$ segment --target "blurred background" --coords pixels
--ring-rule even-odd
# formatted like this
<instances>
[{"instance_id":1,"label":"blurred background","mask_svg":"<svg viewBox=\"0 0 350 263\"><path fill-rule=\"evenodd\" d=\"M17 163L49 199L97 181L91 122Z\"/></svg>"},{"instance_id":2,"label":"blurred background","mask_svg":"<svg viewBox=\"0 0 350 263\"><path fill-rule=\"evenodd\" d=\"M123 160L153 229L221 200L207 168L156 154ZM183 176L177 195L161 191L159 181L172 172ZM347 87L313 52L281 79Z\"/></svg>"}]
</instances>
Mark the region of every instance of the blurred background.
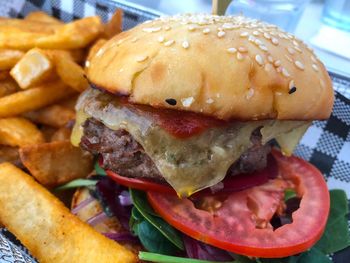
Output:
<instances>
[{"instance_id":1,"label":"blurred background","mask_svg":"<svg viewBox=\"0 0 350 263\"><path fill-rule=\"evenodd\" d=\"M277 25L289 32L293 33L299 38L303 40L314 48L315 52L326 65L329 70L344 76L350 77L350 0L232 0L226 11L226 14L243 14L247 16L257 18ZM127 0L126 2L152 9L164 14L172 14L189 12L211 13L212 0ZM124 1L118 0L119 3Z\"/></svg>"}]
</instances>

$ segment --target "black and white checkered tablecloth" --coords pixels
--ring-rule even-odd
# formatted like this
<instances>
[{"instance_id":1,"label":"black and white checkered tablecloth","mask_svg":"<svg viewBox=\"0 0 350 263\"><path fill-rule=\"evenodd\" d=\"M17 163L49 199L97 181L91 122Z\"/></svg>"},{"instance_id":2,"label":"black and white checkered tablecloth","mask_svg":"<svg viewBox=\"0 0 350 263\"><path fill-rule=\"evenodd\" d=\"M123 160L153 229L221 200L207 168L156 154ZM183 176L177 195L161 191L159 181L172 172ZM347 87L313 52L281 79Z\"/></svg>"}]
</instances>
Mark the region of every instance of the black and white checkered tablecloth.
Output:
<instances>
[{"instance_id":1,"label":"black and white checkered tablecloth","mask_svg":"<svg viewBox=\"0 0 350 263\"><path fill-rule=\"evenodd\" d=\"M332 115L328 121L315 121L311 127L310 127L297 147L295 153L296 154L316 165L324 174L330 189L337 188L341 188L347 192L348 197L350 197L350 80L342 76L331 73L335 90L337 91L335 103ZM76 0L72 1L60 0L0 0L0 16L2 11L7 13L5 15L13 17L23 17L27 14L33 11L42 10L62 20L67 21L87 16L96 15L101 16L105 22L110 18L116 8L120 8L124 10L124 17L123 26L124 30L128 29L144 21L152 19L160 15L154 11L139 7L134 6L124 1L96 0ZM0 263L5 262L36 262L27 255L27 251L23 250L20 245L9 232L4 229L0 231ZM333 256L334 263L350 263L350 250L349 248Z\"/></svg>"}]
</instances>

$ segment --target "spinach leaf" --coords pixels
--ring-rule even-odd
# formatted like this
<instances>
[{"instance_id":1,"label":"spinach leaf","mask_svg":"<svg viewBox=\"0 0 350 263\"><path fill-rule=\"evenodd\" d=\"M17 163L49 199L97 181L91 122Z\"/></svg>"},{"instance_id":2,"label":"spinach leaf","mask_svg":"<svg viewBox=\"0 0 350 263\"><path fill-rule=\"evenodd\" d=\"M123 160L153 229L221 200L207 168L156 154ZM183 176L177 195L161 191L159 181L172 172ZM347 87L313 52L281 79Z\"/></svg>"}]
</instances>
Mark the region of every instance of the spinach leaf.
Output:
<instances>
[{"instance_id":1,"label":"spinach leaf","mask_svg":"<svg viewBox=\"0 0 350 263\"><path fill-rule=\"evenodd\" d=\"M308 251L301 254L298 259L297 263L332 263L328 256L327 256L319 250L315 248L313 248Z\"/></svg>"},{"instance_id":2,"label":"spinach leaf","mask_svg":"<svg viewBox=\"0 0 350 263\"><path fill-rule=\"evenodd\" d=\"M139 254L139 259L141 260L153 262L162 263L242 263L239 261L221 262L204 260L187 258L170 256L166 255L159 254L146 252L140 251Z\"/></svg>"},{"instance_id":3,"label":"spinach leaf","mask_svg":"<svg viewBox=\"0 0 350 263\"><path fill-rule=\"evenodd\" d=\"M54 191L60 191L74 188L90 186L95 186L97 182L96 180L86 179L76 179L54 189Z\"/></svg>"},{"instance_id":4,"label":"spinach leaf","mask_svg":"<svg viewBox=\"0 0 350 263\"><path fill-rule=\"evenodd\" d=\"M175 254L179 251L177 247L175 246L151 224L148 221L144 220L137 224L133 227L133 231L136 232L142 244L147 250L151 252L164 254L171 255Z\"/></svg>"},{"instance_id":5,"label":"spinach leaf","mask_svg":"<svg viewBox=\"0 0 350 263\"><path fill-rule=\"evenodd\" d=\"M330 213L326 227L325 231L322 237L314 247L326 254L333 253L343 249L350 245L350 236L348 226L347 216L349 212L347 197L344 191L338 189L336 190L330 190L330 196L331 204Z\"/></svg>"},{"instance_id":6,"label":"spinach leaf","mask_svg":"<svg viewBox=\"0 0 350 263\"><path fill-rule=\"evenodd\" d=\"M297 197L296 192L292 189L286 189L284 194L285 194L284 200L285 202L292 198Z\"/></svg>"},{"instance_id":7,"label":"spinach leaf","mask_svg":"<svg viewBox=\"0 0 350 263\"><path fill-rule=\"evenodd\" d=\"M157 215L155 217L155 213L151 206L148 204L146 195L144 192L131 189L129 189L134 206L142 216L166 238L178 248L181 250L184 250L184 246L183 241L179 232L171 226L165 221Z\"/></svg>"}]
</instances>

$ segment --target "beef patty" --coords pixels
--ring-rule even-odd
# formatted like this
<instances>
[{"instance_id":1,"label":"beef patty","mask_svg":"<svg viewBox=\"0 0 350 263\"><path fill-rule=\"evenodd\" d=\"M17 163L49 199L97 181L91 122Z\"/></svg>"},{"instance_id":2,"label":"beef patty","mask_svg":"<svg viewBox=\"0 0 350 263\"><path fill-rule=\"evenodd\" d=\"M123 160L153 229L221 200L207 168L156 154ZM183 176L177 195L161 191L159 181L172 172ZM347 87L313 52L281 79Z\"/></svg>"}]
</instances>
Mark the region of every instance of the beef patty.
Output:
<instances>
[{"instance_id":1,"label":"beef patty","mask_svg":"<svg viewBox=\"0 0 350 263\"><path fill-rule=\"evenodd\" d=\"M95 155L101 154L103 161L103 168L111 170L123 176L130 177L150 179L161 182L166 182L149 156L145 152L142 146L126 131L122 129L117 130L113 130L105 126L104 124L93 118L88 118L83 125L84 133L79 146ZM266 167L267 159L267 155L270 151L270 145L261 145L261 135L258 128L252 134L250 139L253 145L245 152L241 156L228 170L227 176L242 173L247 173L262 169Z\"/></svg>"}]
</instances>

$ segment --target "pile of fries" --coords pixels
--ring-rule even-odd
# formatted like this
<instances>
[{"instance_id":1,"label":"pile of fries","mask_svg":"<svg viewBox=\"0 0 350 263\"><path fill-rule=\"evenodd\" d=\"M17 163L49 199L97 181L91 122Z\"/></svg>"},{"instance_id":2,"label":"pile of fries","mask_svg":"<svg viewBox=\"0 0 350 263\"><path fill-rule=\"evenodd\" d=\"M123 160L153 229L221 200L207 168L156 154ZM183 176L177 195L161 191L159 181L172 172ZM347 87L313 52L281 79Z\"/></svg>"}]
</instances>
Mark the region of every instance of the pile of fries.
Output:
<instances>
[{"instance_id":1,"label":"pile of fries","mask_svg":"<svg viewBox=\"0 0 350 263\"><path fill-rule=\"evenodd\" d=\"M99 234L73 216L63 204L53 195L48 190L77 178L86 178L93 168L93 157L70 144L70 136L75 117L74 107L79 94L89 86L84 73L84 64L87 58L92 56L106 40L121 32L121 11L117 11L108 24L103 24L98 16L84 18L69 23L65 23L42 12L33 12L23 19L0 18L0 222L17 236L40 262L135 262L135 257L129 251Z\"/></svg>"}]
</instances>

